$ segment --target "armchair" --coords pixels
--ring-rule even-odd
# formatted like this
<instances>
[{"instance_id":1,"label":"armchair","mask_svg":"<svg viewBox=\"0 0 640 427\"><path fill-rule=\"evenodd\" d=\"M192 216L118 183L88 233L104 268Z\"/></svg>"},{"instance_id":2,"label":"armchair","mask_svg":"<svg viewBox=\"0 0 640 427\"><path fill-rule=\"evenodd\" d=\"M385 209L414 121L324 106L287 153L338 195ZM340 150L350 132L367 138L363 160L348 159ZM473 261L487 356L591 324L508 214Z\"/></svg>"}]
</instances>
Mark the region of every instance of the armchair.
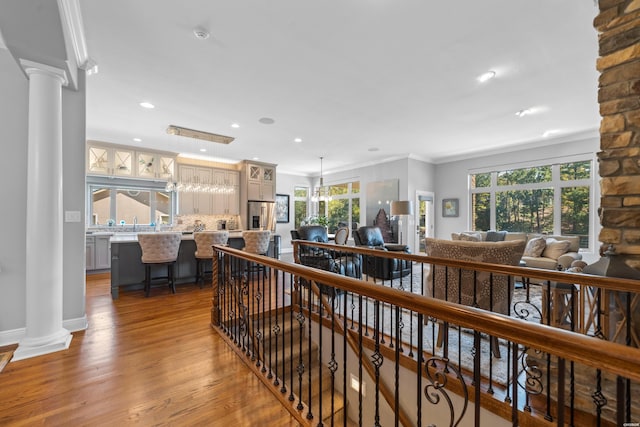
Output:
<instances>
[{"instance_id":1,"label":"armchair","mask_svg":"<svg viewBox=\"0 0 640 427\"><path fill-rule=\"evenodd\" d=\"M347 253L339 250L328 250L324 248L306 247L300 247L297 255L300 264L332 272L350 277L361 278L361 259L359 255ZM323 226L313 225L302 226L296 230L291 230L291 235L293 240L304 240L323 243L328 243L328 238L327 229ZM336 293L333 287L329 285L321 285L321 291L332 296ZM306 286L306 281L302 280L302 285Z\"/></svg>"},{"instance_id":2,"label":"armchair","mask_svg":"<svg viewBox=\"0 0 640 427\"><path fill-rule=\"evenodd\" d=\"M363 272L368 275L385 280L388 280L405 276L411 274L411 261L371 256L366 256L363 265ZM385 244L383 238L382 233L379 227L371 226L363 226L353 231L354 242L356 246L365 246L374 249L386 251L410 253L409 249L406 245L392 244Z\"/></svg>"}]
</instances>

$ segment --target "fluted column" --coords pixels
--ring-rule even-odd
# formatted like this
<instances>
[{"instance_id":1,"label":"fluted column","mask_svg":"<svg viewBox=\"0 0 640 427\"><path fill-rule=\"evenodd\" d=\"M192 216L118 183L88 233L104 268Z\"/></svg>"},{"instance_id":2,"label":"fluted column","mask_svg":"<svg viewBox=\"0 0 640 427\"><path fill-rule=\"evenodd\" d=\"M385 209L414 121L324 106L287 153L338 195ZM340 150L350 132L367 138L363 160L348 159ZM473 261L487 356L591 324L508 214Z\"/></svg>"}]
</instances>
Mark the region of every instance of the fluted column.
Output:
<instances>
[{"instance_id":1,"label":"fluted column","mask_svg":"<svg viewBox=\"0 0 640 427\"><path fill-rule=\"evenodd\" d=\"M29 61L22 60L21 64L29 79L28 148L27 181L26 273L26 333L14 354L13 361L67 349L73 336L62 326L63 316L63 242L62 193L63 189L62 172L62 86L67 84L66 74L63 70Z\"/></svg>"}]
</instances>

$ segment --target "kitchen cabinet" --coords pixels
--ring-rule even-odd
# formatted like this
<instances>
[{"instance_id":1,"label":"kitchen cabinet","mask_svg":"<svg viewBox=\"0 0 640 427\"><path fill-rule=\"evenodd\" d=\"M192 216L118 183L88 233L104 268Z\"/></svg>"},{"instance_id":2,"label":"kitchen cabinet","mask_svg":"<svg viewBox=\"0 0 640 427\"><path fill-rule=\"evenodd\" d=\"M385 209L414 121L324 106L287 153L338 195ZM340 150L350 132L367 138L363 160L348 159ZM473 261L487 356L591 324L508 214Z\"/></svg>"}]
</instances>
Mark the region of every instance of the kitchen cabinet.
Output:
<instances>
[{"instance_id":1,"label":"kitchen cabinet","mask_svg":"<svg viewBox=\"0 0 640 427\"><path fill-rule=\"evenodd\" d=\"M143 178L152 178L150 179L159 178L165 180L171 179L175 172L175 157L165 156L158 153L142 152L137 152L137 176Z\"/></svg>"},{"instance_id":2,"label":"kitchen cabinet","mask_svg":"<svg viewBox=\"0 0 640 427\"><path fill-rule=\"evenodd\" d=\"M95 269L109 269L111 264L110 247L110 236L95 236L94 266Z\"/></svg>"},{"instance_id":3,"label":"kitchen cabinet","mask_svg":"<svg viewBox=\"0 0 640 427\"><path fill-rule=\"evenodd\" d=\"M89 145L87 152L87 173L97 175L119 176L128 177L134 176L133 160L136 152L123 148L119 148L93 145Z\"/></svg>"},{"instance_id":4,"label":"kitchen cabinet","mask_svg":"<svg viewBox=\"0 0 640 427\"><path fill-rule=\"evenodd\" d=\"M221 184L230 191L228 191L217 193L213 193L213 213L219 215L240 215L239 192L239 172L233 170L213 169L213 180L214 184Z\"/></svg>"},{"instance_id":5,"label":"kitchen cabinet","mask_svg":"<svg viewBox=\"0 0 640 427\"><path fill-rule=\"evenodd\" d=\"M87 271L95 269L95 238L92 236L86 236L86 249L85 253L86 257L86 265L85 267Z\"/></svg>"},{"instance_id":6,"label":"kitchen cabinet","mask_svg":"<svg viewBox=\"0 0 640 427\"><path fill-rule=\"evenodd\" d=\"M86 236L86 265L85 269L88 271L93 270L100 270L109 269L111 265L110 246L110 235L105 235L103 236Z\"/></svg>"},{"instance_id":7,"label":"kitchen cabinet","mask_svg":"<svg viewBox=\"0 0 640 427\"><path fill-rule=\"evenodd\" d=\"M88 143L87 150L86 173L89 175L99 175L136 178L170 180L175 174L175 166L176 156L170 153L147 151L137 151L131 147L92 143Z\"/></svg>"},{"instance_id":8,"label":"kitchen cabinet","mask_svg":"<svg viewBox=\"0 0 640 427\"><path fill-rule=\"evenodd\" d=\"M178 196L179 200L179 215L197 214L208 215L213 214L213 203L212 194L208 192L194 191L180 191ZM187 185L212 184L213 172L211 168L187 165L179 165L179 178L181 183Z\"/></svg>"},{"instance_id":9,"label":"kitchen cabinet","mask_svg":"<svg viewBox=\"0 0 640 427\"><path fill-rule=\"evenodd\" d=\"M275 165L267 164L251 163L247 162L245 165L247 200L264 201L275 201L276 183L276 170Z\"/></svg>"}]
</instances>

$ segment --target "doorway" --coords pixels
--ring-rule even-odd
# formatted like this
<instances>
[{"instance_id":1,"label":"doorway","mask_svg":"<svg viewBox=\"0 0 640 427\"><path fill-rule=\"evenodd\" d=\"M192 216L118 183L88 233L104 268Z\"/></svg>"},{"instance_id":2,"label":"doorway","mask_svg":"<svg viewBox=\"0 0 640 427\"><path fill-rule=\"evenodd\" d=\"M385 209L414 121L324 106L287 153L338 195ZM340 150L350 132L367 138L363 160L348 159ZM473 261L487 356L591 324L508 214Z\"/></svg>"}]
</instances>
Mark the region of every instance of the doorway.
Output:
<instances>
[{"instance_id":1,"label":"doorway","mask_svg":"<svg viewBox=\"0 0 640 427\"><path fill-rule=\"evenodd\" d=\"M414 234L415 238L413 247L416 248L416 253L425 253L425 237L435 237L434 226L434 220L435 216L434 207L434 192L416 191L415 208L415 219L416 229Z\"/></svg>"}]
</instances>

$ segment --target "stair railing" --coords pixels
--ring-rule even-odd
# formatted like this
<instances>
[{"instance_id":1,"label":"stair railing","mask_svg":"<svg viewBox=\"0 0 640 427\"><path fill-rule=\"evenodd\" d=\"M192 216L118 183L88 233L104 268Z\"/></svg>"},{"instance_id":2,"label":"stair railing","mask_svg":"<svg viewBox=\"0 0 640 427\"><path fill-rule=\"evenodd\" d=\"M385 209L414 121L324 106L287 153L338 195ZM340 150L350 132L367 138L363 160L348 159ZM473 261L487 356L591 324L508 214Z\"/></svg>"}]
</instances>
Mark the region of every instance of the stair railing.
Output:
<instances>
[{"instance_id":1,"label":"stair railing","mask_svg":"<svg viewBox=\"0 0 640 427\"><path fill-rule=\"evenodd\" d=\"M296 336L306 335L321 343L324 332L330 330L332 354L327 363L338 388L346 395L354 385L346 375L353 357L357 359L355 382L364 381L362 357L374 361L374 410L368 413L361 382L357 392L358 410L350 398L349 412L361 421L373 418L371 424L379 425L381 417L387 416L378 400L382 361L393 361L394 403L415 413L409 424L419 425L434 416L430 405L442 400L448 403L452 425L465 417L467 405L474 405L473 418L477 425L481 419L480 406L505 418L504 405L510 407L512 424L538 416L564 423L565 407L573 423L575 417L599 422L607 417L605 411L614 412L615 423L629 422L636 409L630 397L640 379L640 350L631 346L636 325L633 316L637 298L637 281L498 265L398 254L394 256L410 261L420 277L417 292L413 283L384 282L366 277L358 280L319 270L216 246L212 324L220 328L239 351L258 368L256 372L266 384L275 385L274 392L303 425L324 425L323 420L334 424L333 414L325 418L322 401L303 403L301 386L295 392L294 370L301 377L312 372L310 358L278 376L270 367L285 362L270 360L268 346L284 346L284 338L292 340L294 335L279 336L285 317L298 322ZM524 310L503 315L423 296L425 270L435 264L447 267L519 277L525 283L532 277L546 282L542 294L548 305L539 311L539 323L522 319ZM436 320L458 327L458 342L464 329L472 333L473 368L470 377L465 378L465 367L447 352L447 335L442 354L435 348ZM571 283L583 293L572 296L583 301L585 289L597 301L591 305L591 313L569 308L570 328L551 323L558 308L557 283ZM483 348L484 334L506 341L507 376L501 390L480 372L481 360L490 359L489 373L494 366L495 356ZM576 378L573 365L587 367L594 376L593 413L574 405ZM605 324L613 306L629 309L618 320L626 346L578 332L576 315L592 317L588 331L605 338L617 332ZM407 407L405 388L399 385L400 371L407 369L415 373L415 406ZM337 306L320 292L319 282L347 292L337 313L326 315ZM546 404L537 414L534 400L543 395L529 384L533 378L545 385ZM306 288L307 296L296 301L292 298L300 277L314 284ZM270 270L268 275L249 274L241 265L248 262L258 263ZM614 378L615 409L607 404L604 395L611 392L604 384ZM342 357L334 350L335 334L343 331ZM363 255L388 256L377 251L348 248ZM522 366L524 360L536 360L534 375ZM412 319L410 339L405 341L405 320ZM356 355L347 352L347 340L355 341ZM503 404L498 404L491 394L502 392ZM257 324L251 319L255 313L264 314ZM399 411L391 411L396 424L400 422ZM432 337L431 344L425 344L430 329ZM453 384L453 379L463 379L459 385ZM277 315L272 322L267 314ZM313 330L311 319L319 326ZM339 423L348 425L344 416ZM456 402L454 394L464 398ZM343 376L334 375L339 368Z\"/></svg>"}]
</instances>

